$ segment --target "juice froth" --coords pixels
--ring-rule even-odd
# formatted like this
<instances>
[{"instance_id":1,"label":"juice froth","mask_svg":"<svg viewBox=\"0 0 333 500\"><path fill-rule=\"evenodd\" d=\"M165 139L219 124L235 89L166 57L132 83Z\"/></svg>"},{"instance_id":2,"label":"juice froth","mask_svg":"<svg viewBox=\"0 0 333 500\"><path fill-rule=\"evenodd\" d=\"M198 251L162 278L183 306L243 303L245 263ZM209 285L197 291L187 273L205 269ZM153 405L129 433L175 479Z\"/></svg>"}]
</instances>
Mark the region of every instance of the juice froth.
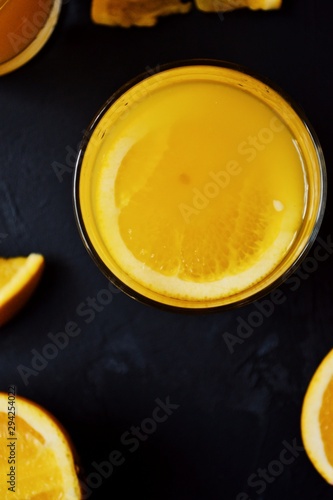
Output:
<instances>
[{"instance_id":1,"label":"juice froth","mask_svg":"<svg viewBox=\"0 0 333 500\"><path fill-rule=\"evenodd\" d=\"M246 290L254 289L283 262L303 227L309 199L307 166L309 153L305 151L304 141L283 117L289 110L279 112L278 98L272 105L259 94L231 82L235 72L225 68L204 68L200 66L169 70L141 82L122 95L106 112L96 127L84 155L80 183L81 209L89 237L105 265L122 280L136 286L140 293L157 294L167 303L169 298L202 305L233 300Z\"/></svg>"}]
</instances>

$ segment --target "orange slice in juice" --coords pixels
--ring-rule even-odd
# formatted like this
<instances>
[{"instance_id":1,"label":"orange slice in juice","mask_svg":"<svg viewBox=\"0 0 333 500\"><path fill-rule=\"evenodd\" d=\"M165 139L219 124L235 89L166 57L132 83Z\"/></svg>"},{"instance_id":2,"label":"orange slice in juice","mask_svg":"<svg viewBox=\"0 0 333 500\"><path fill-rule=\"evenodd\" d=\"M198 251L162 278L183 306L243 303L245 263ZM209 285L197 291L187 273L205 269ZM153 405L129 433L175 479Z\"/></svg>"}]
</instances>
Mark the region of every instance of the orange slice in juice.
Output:
<instances>
[{"instance_id":1,"label":"orange slice in juice","mask_svg":"<svg viewBox=\"0 0 333 500\"><path fill-rule=\"evenodd\" d=\"M284 255L302 221L305 191L304 171L289 130L281 124L279 132L267 132L261 136L268 144L258 143L259 151L250 145L254 129L260 135L264 125L268 127L274 117L272 111L258 104L251 96L244 96L241 91L218 85L190 82L171 89L166 88L145 97L125 117L112 127L99 156L94 181L94 212L99 231L108 250L123 269L141 283L163 294L188 300L195 299L205 300L235 294L241 289L252 285L270 270ZM252 117L244 124L244 115ZM290 163L295 169L290 173Z\"/></svg>"},{"instance_id":2,"label":"orange slice in juice","mask_svg":"<svg viewBox=\"0 0 333 500\"><path fill-rule=\"evenodd\" d=\"M180 300L185 307L207 307L237 301L242 293L250 295L261 290L259 283L271 274L270 283L279 278L305 248L315 222L313 218L303 227L305 215L316 214L320 207L320 199L308 184L321 185L320 168L315 148L302 121L281 96L257 80L239 73L233 69L199 65L170 69L152 76L134 85L104 110L83 154L76 177L79 201L79 223L84 226L84 237L91 251L116 278L141 295L160 302L175 305Z\"/></svg>"}]
</instances>

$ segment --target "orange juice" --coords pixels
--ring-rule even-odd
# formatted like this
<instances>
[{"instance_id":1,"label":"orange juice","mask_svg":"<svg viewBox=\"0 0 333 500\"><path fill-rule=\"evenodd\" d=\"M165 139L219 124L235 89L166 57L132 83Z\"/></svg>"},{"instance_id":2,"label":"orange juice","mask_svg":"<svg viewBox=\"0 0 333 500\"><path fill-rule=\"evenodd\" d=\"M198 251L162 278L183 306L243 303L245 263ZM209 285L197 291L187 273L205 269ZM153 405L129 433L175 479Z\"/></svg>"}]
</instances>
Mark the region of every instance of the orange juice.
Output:
<instances>
[{"instance_id":1,"label":"orange juice","mask_svg":"<svg viewBox=\"0 0 333 500\"><path fill-rule=\"evenodd\" d=\"M0 75L13 70L17 68L26 62L37 53L47 40L51 33L55 24L60 10L61 0L0 0Z\"/></svg>"},{"instance_id":2,"label":"orange juice","mask_svg":"<svg viewBox=\"0 0 333 500\"><path fill-rule=\"evenodd\" d=\"M322 215L324 184L323 159L304 122L281 95L262 82L233 68L204 64L171 68L151 76L132 86L106 107L95 124L88 144L80 158L76 174L76 182L79 207L78 217L85 241L105 273L131 295L166 305L185 308L206 308L237 304L257 296L284 276L306 249Z\"/></svg>"}]
</instances>

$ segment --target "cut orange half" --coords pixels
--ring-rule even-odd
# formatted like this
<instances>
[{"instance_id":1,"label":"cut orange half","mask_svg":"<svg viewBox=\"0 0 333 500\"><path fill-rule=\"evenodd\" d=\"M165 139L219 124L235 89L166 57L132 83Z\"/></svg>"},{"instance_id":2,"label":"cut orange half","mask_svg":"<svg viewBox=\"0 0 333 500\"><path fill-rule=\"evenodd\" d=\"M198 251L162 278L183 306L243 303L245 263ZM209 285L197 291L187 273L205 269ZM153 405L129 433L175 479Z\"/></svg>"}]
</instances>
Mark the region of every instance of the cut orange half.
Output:
<instances>
[{"instance_id":1,"label":"cut orange half","mask_svg":"<svg viewBox=\"0 0 333 500\"><path fill-rule=\"evenodd\" d=\"M44 266L44 256L37 254L31 254L27 257L0 258L0 327L12 318L26 303L34 291L41 277Z\"/></svg>"},{"instance_id":2,"label":"cut orange half","mask_svg":"<svg viewBox=\"0 0 333 500\"><path fill-rule=\"evenodd\" d=\"M303 441L305 449L312 463L317 470L328 483L333 485L333 350L331 350L321 363L312 378L307 390L304 400L301 417L301 428Z\"/></svg>"},{"instance_id":3,"label":"cut orange half","mask_svg":"<svg viewBox=\"0 0 333 500\"><path fill-rule=\"evenodd\" d=\"M66 434L54 417L41 407L30 401L18 396L9 396L5 393L0 393L0 477L8 479L9 483L4 479L0 482L0 499L5 500L9 499L24 500L40 499L55 500L77 500L82 499L71 444Z\"/></svg>"}]
</instances>

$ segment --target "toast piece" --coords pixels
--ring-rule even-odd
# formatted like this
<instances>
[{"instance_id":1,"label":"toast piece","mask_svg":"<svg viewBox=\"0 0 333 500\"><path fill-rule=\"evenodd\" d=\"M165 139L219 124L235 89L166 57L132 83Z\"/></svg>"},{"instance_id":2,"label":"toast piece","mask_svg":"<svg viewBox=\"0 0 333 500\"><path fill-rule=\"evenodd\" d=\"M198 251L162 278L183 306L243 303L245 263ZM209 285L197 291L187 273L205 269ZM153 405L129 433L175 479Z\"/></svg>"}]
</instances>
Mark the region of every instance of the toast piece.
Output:
<instances>
[{"instance_id":1,"label":"toast piece","mask_svg":"<svg viewBox=\"0 0 333 500\"><path fill-rule=\"evenodd\" d=\"M196 7L200 10L206 12L224 12L246 7L247 7L253 10L263 9L264 10L279 9L282 4L282 0L195 0Z\"/></svg>"},{"instance_id":2,"label":"toast piece","mask_svg":"<svg viewBox=\"0 0 333 500\"><path fill-rule=\"evenodd\" d=\"M191 2L184 3L180 0L92 0L91 16L94 23L112 26L120 26L124 27L139 26L155 26L159 16L180 13L187 13L191 8Z\"/></svg>"}]
</instances>

